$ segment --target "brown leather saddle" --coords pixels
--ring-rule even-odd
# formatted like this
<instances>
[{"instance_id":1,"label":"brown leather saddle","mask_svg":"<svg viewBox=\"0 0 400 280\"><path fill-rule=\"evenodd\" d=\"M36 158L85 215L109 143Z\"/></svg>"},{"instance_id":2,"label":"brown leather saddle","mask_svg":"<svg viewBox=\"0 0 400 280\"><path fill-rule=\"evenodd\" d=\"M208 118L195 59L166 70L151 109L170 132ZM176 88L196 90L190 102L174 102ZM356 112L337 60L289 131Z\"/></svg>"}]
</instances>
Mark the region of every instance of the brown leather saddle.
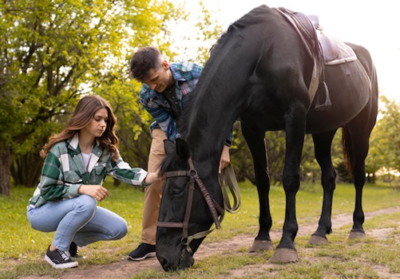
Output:
<instances>
[{"instance_id":1,"label":"brown leather saddle","mask_svg":"<svg viewBox=\"0 0 400 280\"><path fill-rule=\"evenodd\" d=\"M315 59L319 75L318 86L315 104L315 110L326 110L330 108L332 104L329 95L329 91L325 81L325 65L333 65L353 61L357 59L356 55L350 47L338 39L322 32L318 17L314 15L308 16L299 12L294 12L285 8L281 7L277 9L299 34L303 42L311 57Z\"/></svg>"},{"instance_id":2,"label":"brown leather saddle","mask_svg":"<svg viewBox=\"0 0 400 280\"><path fill-rule=\"evenodd\" d=\"M312 23L316 30L318 40L322 49L324 60L325 65L332 65L344 63L356 60L358 58L352 48L347 45L342 41L331 35L324 33L323 29L320 25L318 16L314 15L308 15L308 17Z\"/></svg>"}]
</instances>

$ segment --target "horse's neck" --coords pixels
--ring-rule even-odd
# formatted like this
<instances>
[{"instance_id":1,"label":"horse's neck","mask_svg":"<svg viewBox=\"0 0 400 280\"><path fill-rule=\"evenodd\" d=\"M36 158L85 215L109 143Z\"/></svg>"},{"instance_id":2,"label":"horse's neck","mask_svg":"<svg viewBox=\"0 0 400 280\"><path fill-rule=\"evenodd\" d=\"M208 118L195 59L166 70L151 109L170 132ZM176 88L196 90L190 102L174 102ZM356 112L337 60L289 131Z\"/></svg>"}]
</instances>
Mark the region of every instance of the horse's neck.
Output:
<instances>
[{"instance_id":1,"label":"horse's neck","mask_svg":"<svg viewBox=\"0 0 400 280\"><path fill-rule=\"evenodd\" d=\"M191 112L191 116L186 137L190 147L194 149L197 159L202 160L207 159L211 159L218 153L218 160L222 150L223 144L226 142L235 119L234 112L227 112L223 105L225 103L221 101L221 105L216 104L211 105L205 104L195 107L197 108Z\"/></svg>"}]
</instances>

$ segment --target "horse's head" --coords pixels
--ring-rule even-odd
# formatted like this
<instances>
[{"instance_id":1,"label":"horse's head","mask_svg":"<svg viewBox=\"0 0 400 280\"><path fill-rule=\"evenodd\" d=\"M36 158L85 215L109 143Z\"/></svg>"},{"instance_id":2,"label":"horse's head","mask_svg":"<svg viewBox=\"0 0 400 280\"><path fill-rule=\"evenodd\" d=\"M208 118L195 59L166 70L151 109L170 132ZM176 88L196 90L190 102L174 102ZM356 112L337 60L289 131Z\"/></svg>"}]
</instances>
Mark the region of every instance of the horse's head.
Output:
<instances>
[{"instance_id":1,"label":"horse's head","mask_svg":"<svg viewBox=\"0 0 400 280\"><path fill-rule=\"evenodd\" d=\"M222 201L221 190L216 196L213 192L209 193L198 176L192 161L188 144L183 139L177 139L176 144L168 139L164 141L167 157L163 162L161 171L166 177L164 185L157 227L156 248L157 258L165 271L171 271L191 267L194 263L193 255L196 251L205 237L209 232L210 228L215 221L217 227L219 227L218 214L222 211L219 206L214 205L215 195L220 206ZM207 169L207 167L200 167L198 168Z\"/></svg>"}]
</instances>

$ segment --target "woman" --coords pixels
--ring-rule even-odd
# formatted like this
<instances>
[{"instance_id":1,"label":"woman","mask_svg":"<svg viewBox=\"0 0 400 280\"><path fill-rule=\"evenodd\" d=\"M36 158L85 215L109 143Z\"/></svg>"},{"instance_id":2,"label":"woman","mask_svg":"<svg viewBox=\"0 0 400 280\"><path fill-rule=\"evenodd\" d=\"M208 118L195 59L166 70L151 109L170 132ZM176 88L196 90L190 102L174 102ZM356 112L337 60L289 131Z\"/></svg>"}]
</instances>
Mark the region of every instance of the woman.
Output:
<instances>
[{"instance_id":1,"label":"woman","mask_svg":"<svg viewBox=\"0 0 400 280\"><path fill-rule=\"evenodd\" d=\"M50 137L49 141L43 148L40 154L45 160L39 184L29 203L27 216L32 228L45 232L56 232L52 241L47 250L45 258L53 267L58 269L74 267L79 264L72 258L77 257L77 246L84 246L100 240L117 240L123 238L127 232L127 224L125 220L116 214L97 205L97 201L103 201L109 194L108 190L102 186L107 173L119 180L129 184L146 186L159 180L157 173L148 173L140 168L132 168L120 157L118 149L118 139L115 133L116 119L108 102L99 96L95 95L89 95L82 98L78 103L74 112L65 129L59 134Z\"/></svg>"}]
</instances>

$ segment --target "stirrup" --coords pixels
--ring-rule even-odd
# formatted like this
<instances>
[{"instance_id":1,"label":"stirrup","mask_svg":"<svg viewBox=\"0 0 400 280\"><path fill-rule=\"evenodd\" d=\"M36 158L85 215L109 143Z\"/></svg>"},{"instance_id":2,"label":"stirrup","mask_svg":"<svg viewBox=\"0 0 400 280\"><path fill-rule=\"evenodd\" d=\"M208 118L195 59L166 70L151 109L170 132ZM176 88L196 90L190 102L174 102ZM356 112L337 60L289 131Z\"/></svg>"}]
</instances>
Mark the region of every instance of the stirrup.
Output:
<instances>
[{"instance_id":1,"label":"stirrup","mask_svg":"<svg viewBox=\"0 0 400 280\"><path fill-rule=\"evenodd\" d=\"M331 108L332 104L330 99L329 92L328 88L325 82L322 82L323 86L323 90L325 97L325 102L321 102L321 95L323 95L324 94L320 94L317 96L315 108L316 111L325 111Z\"/></svg>"}]
</instances>

